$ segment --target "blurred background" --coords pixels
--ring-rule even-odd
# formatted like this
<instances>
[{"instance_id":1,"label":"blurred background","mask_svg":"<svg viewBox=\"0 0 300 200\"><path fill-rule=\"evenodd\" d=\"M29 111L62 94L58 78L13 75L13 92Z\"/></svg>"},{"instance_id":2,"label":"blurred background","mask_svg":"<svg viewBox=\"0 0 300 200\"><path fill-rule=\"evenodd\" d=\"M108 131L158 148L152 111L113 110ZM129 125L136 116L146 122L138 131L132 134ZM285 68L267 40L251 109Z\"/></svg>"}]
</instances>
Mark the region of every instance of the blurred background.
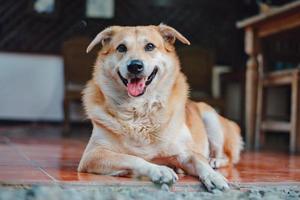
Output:
<instances>
[{"instance_id":1,"label":"blurred background","mask_svg":"<svg viewBox=\"0 0 300 200\"><path fill-rule=\"evenodd\" d=\"M268 1L242 0L150 0L146 1L138 0L22 0L16 1L0 0L0 128L8 126L55 127L59 130L70 135L80 127L85 127L90 135L90 126L83 113L81 103L81 91L86 81L90 78L93 63L98 49L89 54L85 54L85 49L94 36L103 29L111 25L145 25L152 24L157 25L162 22L175 28L190 40L192 45L187 47L176 44L177 50L182 62L182 70L188 77L191 88L191 99L208 102L225 116L238 122L245 133L245 80L247 56L244 50L244 30L236 26L237 22L260 13L267 13L271 9L275 9L292 2L287 0ZM278 34L262 41L262 45L269 57L273 56L270 61L271 71L296 68L300 62L299 55L300 50L299 43L295 42L295 38L299 37L299 28L291 33ZM291 91L288 86L268 89L267 110L267 115L280 120L287 120L291 112ZM273 140L281 142L283 149L288 149L289 135L278 133Z\"/></svg>"}]
</instances>

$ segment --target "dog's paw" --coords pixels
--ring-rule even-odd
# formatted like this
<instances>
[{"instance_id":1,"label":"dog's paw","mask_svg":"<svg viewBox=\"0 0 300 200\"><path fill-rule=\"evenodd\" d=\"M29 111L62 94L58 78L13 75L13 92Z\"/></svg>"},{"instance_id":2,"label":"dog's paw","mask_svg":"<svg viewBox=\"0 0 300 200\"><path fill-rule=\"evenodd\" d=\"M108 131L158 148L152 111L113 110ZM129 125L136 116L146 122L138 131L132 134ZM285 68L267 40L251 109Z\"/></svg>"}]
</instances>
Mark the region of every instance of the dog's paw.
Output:
<instances>
[{"instance_id":1,"label":"dog's paw","mask_svg":"<svg viewBox=\"0 0 300 200\"><path fill-rule=\"evenodd\" d=\"M219 173L213 170L211 170L207 175L200 177L200 179L207 189L209 191L211 191L215 189L222 190L222 191L230 189L229 188L229 186L225 177Z\"/></svg>"},{"instance_id":2,"label":"dog's paw","mask_svg":"<svg viewBox=\"0 0 300 200\"><path fill-rule=\"evenodd\" d=\"M152 182L156 183L157 184L164 184L171 185L177 181L178 179L178 177L176 173L170 168L165 166L156 165L152 167L151 168L148 175Z\"/></svg>"},{"instance_id":3,"label":"dog's paw","mask_svg":"<svg viewBox=\"0 0 300 200\"><path fill-rule=\"evenodd\" d=\"M219 168L220 164L218 159L216 158L210 158L209 161L209 165L214 169Z\"/></svg>"},{"instance_id":4,"label":"dog's paw","mask_svg":"<svg viewBox=\"0 0 300 200\"><path fill-rule=\"evenodd\" d=\"M217 169L228 165L228 159L226 158L210 158L209 160L209 164L213 169Z\"/></svg>"},{"instance_id":5,"label":"dog's paw","mask_svg":"<svg viewBox=\"0 0 300 200\"><path fill-rule=\"evenodd\" d=\"M225 161L226 163L225 159L221 158L210 158L209 161L210 166L214 169L217 169L223 166L224 164Z\"/></svg>"}]
</instances>

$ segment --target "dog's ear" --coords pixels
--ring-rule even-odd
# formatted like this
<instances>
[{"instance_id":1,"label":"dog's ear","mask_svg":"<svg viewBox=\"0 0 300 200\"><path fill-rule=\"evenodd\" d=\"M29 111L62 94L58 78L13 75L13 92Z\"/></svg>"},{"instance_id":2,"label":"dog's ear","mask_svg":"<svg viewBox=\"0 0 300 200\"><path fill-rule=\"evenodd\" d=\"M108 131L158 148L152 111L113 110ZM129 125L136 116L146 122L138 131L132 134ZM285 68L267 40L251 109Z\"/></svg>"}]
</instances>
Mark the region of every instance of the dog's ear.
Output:
<instances>
[{"instance_id":1,"label":"dog's ear","mask_svg":"<svg viewBox=\"0 0 300 200\"><path fill-rule=\"evenodd\" d=\"M93 48L93 47L99 43L101 43L103 47L104 46L111 40L111 38L117 29L119 27L115 26L110 26L112 27L109 27L105 29L98 34L97 35L93 40L88 46L86 50L86 53L89 53Z\"/></svg>"},{"instance_id":2,"label":"dog's ear","mask_svg":"<svg viewBox=\"0 0 300 200\"><path fill-rule=\"evenodd\" d=\"M160 23L162 24L158 25L158 29L160 33L166 42L167 42L173 45L177 39L183 43L184 44L190 45L190 43L183 35L173 28L164 24Z\"/></svg>"}]
</instances>

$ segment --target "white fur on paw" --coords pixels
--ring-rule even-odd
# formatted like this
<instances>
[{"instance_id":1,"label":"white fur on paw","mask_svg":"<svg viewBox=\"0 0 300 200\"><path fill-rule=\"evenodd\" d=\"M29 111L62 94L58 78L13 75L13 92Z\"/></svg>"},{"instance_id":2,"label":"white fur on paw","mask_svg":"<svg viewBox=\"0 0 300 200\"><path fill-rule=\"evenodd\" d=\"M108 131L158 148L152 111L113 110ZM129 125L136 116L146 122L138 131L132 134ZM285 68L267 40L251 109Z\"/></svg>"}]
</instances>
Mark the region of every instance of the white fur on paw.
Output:
<instances>
[{"instance_id":1,"label":"white fur on paw","mask_svg":"<svg viewBox=\"0 0 300 200\"><path fill-rule=\"evenodd\" d=\"M216 169L227 165L228 163L228 159L224 157L220 158L210 158L209 160L209 164L212 168Z\"/></svg>"},{"instance_id":2,"label":"white fur on paw","mask_svg":"<svg viewBox=\"0 0 300 200\"><path fill-rule=\"evenodd\" d=\"M200 178L202 182L208 190L208 191L212 191L214 189L225 190L229 189L229 186L225 177L219 173L213 170L211 170L206 176L200 177Z\"/></svg>"},{"instance_id":3,"label":"white fur on paw","mask_svg":"<svg viewBox=\"0 0 300 200\"><path fill-rule=\"evenodd\" d=\"M214 169L216 169L220 167L221 166L221 162L220 159L216 158L210 158L209 161L210 166Z\"/></svg>"},{"instance_id":4,"label":"white fur on paw","mask_svg":"<svg viewBox=\"0 0 300 200\"><path fill-rule=\"evenodd\" d=\"M175 183L178 179L178 177L176 173L170 168L165 166L155 165L154 166L150 168L149 173L148 175L152 182L153 181L154 183L163 184L171 184Z\"/></svg>"}]
</instances>

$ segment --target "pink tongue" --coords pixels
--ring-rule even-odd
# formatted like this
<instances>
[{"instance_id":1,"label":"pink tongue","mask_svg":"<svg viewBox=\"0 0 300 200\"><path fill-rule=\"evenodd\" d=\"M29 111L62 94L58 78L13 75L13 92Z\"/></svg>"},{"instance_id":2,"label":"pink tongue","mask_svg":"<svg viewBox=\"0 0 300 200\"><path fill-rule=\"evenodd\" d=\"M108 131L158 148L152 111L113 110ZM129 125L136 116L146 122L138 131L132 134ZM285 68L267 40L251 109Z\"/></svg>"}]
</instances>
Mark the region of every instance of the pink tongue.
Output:
<instances>
[{"instance_id":1,"label":"pink tongue","mask_svg":"<svg viewBox=\"0 0 300 200\"><path fill-rule=\"evenodd\" d=\"M133 96L138 96L144 92L145 84L145 83L144 79L133 79L135 80L131 80L127 85L128 93Z\"/></svg>"}]
</instances>

